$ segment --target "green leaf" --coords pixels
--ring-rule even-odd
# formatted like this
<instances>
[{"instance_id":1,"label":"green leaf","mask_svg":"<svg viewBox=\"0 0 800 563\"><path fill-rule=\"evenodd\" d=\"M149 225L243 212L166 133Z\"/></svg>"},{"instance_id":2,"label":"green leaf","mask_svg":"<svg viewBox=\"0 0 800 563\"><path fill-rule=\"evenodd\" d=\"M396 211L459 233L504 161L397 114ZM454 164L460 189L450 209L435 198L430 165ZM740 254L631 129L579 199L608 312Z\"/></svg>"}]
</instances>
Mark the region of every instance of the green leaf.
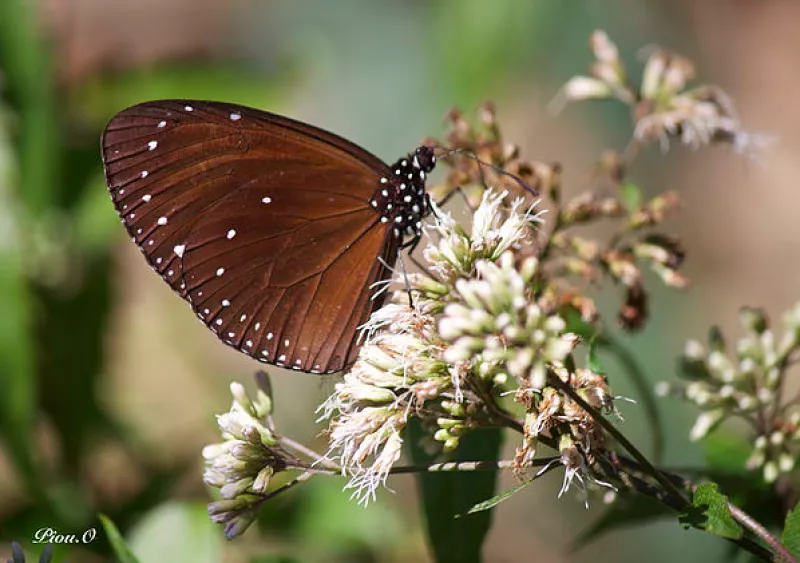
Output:
<instances>
[{"instance_id":1,"label":"green leaf","mask_svg":"<svg viewBox=\"0 0 800 563\"><path fill-rule=\"evenodd\" d=\"M600 334L601 330L599 326L586 322L581 316L579 312L575 307L569 305L560 310L559 312L566 322L565 332L570 332L579 335L585 340L589 341L594 339Z\"/></svg>"},{"instance_id":2,"label":"green leaf","mask_svg":"<svg viewBox=\"0 0 800 563\"><path fill-rule=\"evenodd\" d=\"M679 516L679 521L683 524L705 530L712 534L725 538L738 539L743 536L743 528L733 519L728 506L728 497L720 493L716 483L708 482L700 485L696 488L693 497L693 504Z\"/></svg>"},{"instance_id":3,"label":"green leaf","mask_svg":"<svg viewBox=\"0 0 800 563\"><path fill-rule=\"evenodd\" d=\"M209 519L204 503L178 502L173 501L163 504L145 516L130 533L130 543L142 563L159 563L177 561L185 561L195 563L217 563L221 560L222 538L221 528Z\"/></svg>"},{"instance_id":4,"label":"green leaf","mask_svg":"<svg viewBox=\"0 0 800 563\"><path fill-rule=\"evenodd\" d=\"M604 534L616 529L645 524L654 520L667 517L672 513L665 506L650 498L643 495L634 493L628 494L619 493L614 501L603 514L587 529L580 534L574 541L571 547L571 551L576 551Z\"/></svg>"},{"instance_id":5,"label":"green leaf","mask_svg":"<svg viewBox=\"0 0 800 563\"><path fill-rule=\"evenodd\" d=\"M113 522L107 517L101 514L99 517L115 555L119 563L140 563L128 546Z\"/></svg>"},{"instance_id":6,"label":"green leaf","mask_svg":"<svg viewBox=\"0 0 800 563\"><path fill-rule=\"evenodd\" d=\"M483 502L481 502L475 505L469 510L467 514L471 514L490 509L517 493L531 483L533 479L529 479L518 484L514 487L503 492Z\"/></svg>"},{"instance_id":7,"label":"green leaf","mask_svg":"<svg viewBox=\"0 0 800 563\"><path fill-rule=\"evenodd\" d=\"M641 189L633 183L627 182L621 185L619 191L619 195L629 212L632 213L639 211L641 208L643 199L643 195Z\"/></svg>"},{"instance_id":8,"label":"green leaf","mask_svg":"<svg viewBox=\"0 0 800 563\"><path fill-rule=\"evenodd\" d=\"M800 557L800 502L787 515L782 536L782 542L787 549L796 557Z\"/></svg>"},{"instance_id":9,"label":"green leaf","mask_svg":"<svg viewBox=\"0 0 800 563\"><path fill-rule=\"evenodd\" d=\"M587 365L588 369L598 375L605 375L606 372L598 356L597 351L599 346L597 338L593 338L589 344L589 347Z\"/></svg>"},{"instance_id":10,"label":"green leaf","mask_svg":"<svg viewBox=\"0 0 800 563\"><path fill-rule=\"evenodd\" d=\"M479 563L482 559L481 551L484 540L491 526L492 510L486 510L458 518L459 514L466 514L470 508L494 495L497 476L496 472L455 472L425 472L417 476L422 495L422 504L426 519L428 540L433 552L434 560L438 563ZM480 429L462 437L458 448L447 461L495 461L499 459L502 436L500 429ZM436 457L423 449L423 440L430 440L428 434L415 419L409 426L406 443L410 450L412 460L418 465L427 465L434 462Z\"/></svg>"}]
</instances>

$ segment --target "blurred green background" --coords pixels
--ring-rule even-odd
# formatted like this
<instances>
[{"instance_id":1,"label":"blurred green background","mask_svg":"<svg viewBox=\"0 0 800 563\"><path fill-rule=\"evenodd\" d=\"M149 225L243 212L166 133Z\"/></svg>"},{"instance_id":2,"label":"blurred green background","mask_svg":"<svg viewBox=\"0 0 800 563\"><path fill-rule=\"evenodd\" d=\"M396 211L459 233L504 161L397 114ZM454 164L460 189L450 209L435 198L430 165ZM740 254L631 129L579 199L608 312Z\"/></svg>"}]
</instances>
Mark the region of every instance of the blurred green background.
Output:
<instances>
[{"instance_id":1,"label":"blurred green background","mask_svg":"<svg viewBox=\"0 0 800 563\"><path fill-rule=\"evenodd\" d=\"M0 559L13 538L35 553L30 541L40 527L79 534L97 524L98 511L111 516L144 562L427 561L413 479L399 476L367 510L350 504L339 479L318 480L268 504L257 527L228 545L204 515L207 493L201 482L200 447L216 440L213 414L229 408L228 381L249 381L256 364L222 345L152 273L125 236L104 187L98 143L103 124L119 109L144 100L172 97L225 100L280 112L337 132L390 161L412 149L426 135L441 135L443 113L456 104L470 113L481 100L496 100L507 137L522 144L526 157L564 164L567 193L585 190L593 163L604 147L623 148L631 129L625 110L612 104L574 106L556 118L544 109L563 81L589 65L588 35L605 28L633 66L641 46L660 42L694 58L704 79L722 85L736 100L746 126L776 134L781 142L756 163L721 150L645 152L631 177L647 191L680 190L687 204L671 229L685 238L693 287L686 295L659 290L652 304L653 319L645 333L627 340L653 381L674 378L674 360L685 337L701 337L711 322L733 328L739 304L764 305L774 314L797 299L800 244L797 228L800 113L797 109L800 4L774 1L612 0L567 2L511 0L412 1L104 0L0 0ZM667 522L630 527L573 552L572 541L604 511L599 500L587 512L577 494L555 501L561 475L556 472L498 507L486 548L486 561L725 561L730 553L721 541ZM273 371L279 430L322 447L312 409L332 390L332 380ZM704 446L686 441L693 411L673 403L661 404L667 435L666 466L691 467L704 464ZM102 531L98 540L83 547L58 546L56 559L87 563L110 560ZM647 451L648 434L640 408L623 403L626 432ZM616 393L636 396L627 381L612 379Z\"/></svg>"}]
</instances>

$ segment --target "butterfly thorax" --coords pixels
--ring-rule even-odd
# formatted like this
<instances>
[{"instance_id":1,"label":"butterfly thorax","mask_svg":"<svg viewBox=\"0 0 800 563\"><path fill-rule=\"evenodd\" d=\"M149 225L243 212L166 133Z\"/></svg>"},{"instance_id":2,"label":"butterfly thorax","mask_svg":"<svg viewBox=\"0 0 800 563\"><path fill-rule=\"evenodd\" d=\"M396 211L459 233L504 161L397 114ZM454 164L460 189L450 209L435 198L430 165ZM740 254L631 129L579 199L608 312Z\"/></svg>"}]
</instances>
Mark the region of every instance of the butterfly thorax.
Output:
<instances>
[{"instance_id":1,"label":"butterfly thorax","mask_svg":"<svg viewBox=\"0 0 800 563\"><path fill-rule=\"evenodd\" d=\"M405 235L418 236L422 233L422 219L430 213L431 209L428 195L425 189L426 175L432 171L435 166L435 157L431 148L422 146L413 153L397 161L390 167L388 175L380 179L380 183L370 199L370 204L381 217L381 223L391 223L394 237L402 239Z\"/></svg>"}]
</instances>

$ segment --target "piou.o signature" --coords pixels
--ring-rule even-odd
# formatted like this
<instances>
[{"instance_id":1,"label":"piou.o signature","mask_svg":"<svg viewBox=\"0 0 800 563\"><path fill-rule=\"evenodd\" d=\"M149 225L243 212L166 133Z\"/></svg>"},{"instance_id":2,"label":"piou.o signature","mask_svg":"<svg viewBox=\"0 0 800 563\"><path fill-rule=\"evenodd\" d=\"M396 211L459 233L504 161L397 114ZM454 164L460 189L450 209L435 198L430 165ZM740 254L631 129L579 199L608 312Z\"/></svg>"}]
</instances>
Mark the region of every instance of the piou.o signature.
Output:
<instances>
[{"instance_id":1,"label":"piou.o signature","mask_svg":"<svg viewBox=\"0 0 800 563\"><path fill-rule=\"evenodd\" d=\"M32 542L34 544L42 544L46 543L59 544L87 544L93 542L97 536L97 531L94 527L86 530L81 534L62 534L56 529L47 527L38 529L34 535Z\"/></svg>"}]
</instances>

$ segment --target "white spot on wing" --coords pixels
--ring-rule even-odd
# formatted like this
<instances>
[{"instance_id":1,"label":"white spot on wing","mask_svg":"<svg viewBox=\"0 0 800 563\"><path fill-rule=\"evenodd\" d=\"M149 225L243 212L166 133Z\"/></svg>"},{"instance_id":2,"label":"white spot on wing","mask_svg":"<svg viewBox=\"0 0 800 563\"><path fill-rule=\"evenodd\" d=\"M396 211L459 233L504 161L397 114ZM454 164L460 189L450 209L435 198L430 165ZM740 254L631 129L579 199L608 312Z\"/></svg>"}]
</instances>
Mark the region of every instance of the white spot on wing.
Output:
<instances>
[{"instance_id":1,"label":"white spot on wing","mask_svg":"<svg viewBox=\"0 0 800 563\"><path fill-rule=\"evenodd\" d=\"M265 197L261 199L262 203L267 204L271 203L272 199L271 197Z\"/></svg>"},{"instance_id":2,"label":"white spot on wing","mask_svg":"<svg viewBox=\"0 0 800 563\"><path fill-rule=\"evenodd\" d=\"M241 120L241 115L237 113L231 113L230 115L230 119L233 121L238 121L240 118Z\"/></svg>"},{"instance_id":3,"label":"white spot on wing","mask_svg":"<svg viewBox=\"0 0 800 563\"><path fill-rule=\"evenodd\" d=\"M149 174L147 170L141 172L141 178L146 178L148 175Z\"/></svg>"},{"instance_id":4,"label":"white spot on wing","mask_svg":"<svg viewBox=\"0 0 800 563\"><path fill-rule=\"evenodd\" d=\"M191 106L188 105L184 107L185 111L190 112L192 112L194 108Z\"/></svg>"},{"instance_id":5,"label":"white spot on wing","mask_svg":"<svg viewBox=\"0 0 800 563\"><path fill-rule=\"evenodd\" d=\"M228 299L224 299L221 301L221 305L224 307L229 307L231 303Z\"/></svg>"},{"instance_id":6,"label":"white spot on wing","mask_svg":"<svg viewBox=\"0 0 800 563\"><path fill-rule=\"evenodd\" d=\"M218 277L223 275L225 271L225 269L224 268L220 268L216 270L216 274Z\"/></svg>"},{"instance_id":7,"label":"white spot on wing","mask_svg":"<svg viewBox=\"0 0 800 563\"><path fill-rule=\"evenodd\" d=\"M157 224L162 226L167 224L168 220L166 216L162 216L157 220Z\"/></svg>"},{"instance_id":8,"label":"white spot on wing","mask_svg":"<svg viewBox=\"0 0 800 563\"><path fill-rule=\"evenodd\" d=\"M154 140L149 142L148 143L148 150L150 150L151 151L156 149L158 145L158 142Z\"/></svg>"},{"instance_id":9,"label":"white spot on wing","mask_svg":"<svg viewBox=\"0 0 800 563\"><path fill-rule=\"evenodd\" d=\"M231 229L227 232L226 237L228 240L233 239L236 235L236 231L233 229Z\"/></svg>"},{"instance_id":10,"label":"white spot on wing","mask_svg":"<svg viewBox=\"0 0 800 563\"><path fill-rule=\"evenodd\" d=\"M175 254L179 257L183 257L186 245L185 244L182 244L174 246L173 250Z\"/></svg>"},{"instance_id":11,"label":"white spot on wing","mask_svg":"<svg viewBox=\"0 0 800 563\"><path fill-rule=\"evenodd\" d=\"M267 340L272 340L274 336L274 334L272 332L269 332L267 335Z\"/></svg>"},{"instance_id":12,"label":"white spot on wing","mask_svg":"<svg viewBox=\"0 0 800 563\"><path fill-rule=\"evenodd\" d=\"M158 128L162 128L166 126L167 124L167 122L166 121L162 121L158 123Z\"/></svg>"},{"instance_id":13,"label":"white spot on wing","mask_svg":"<svg viewBox=\"0 0 800 563\"><path fill-rule=\"evenodd\" d=\"M145 202L147 202L151 201L152 197L152 195L148 194L146 194L142 196L142 200Z\"/></svg>"}]
</instances>

